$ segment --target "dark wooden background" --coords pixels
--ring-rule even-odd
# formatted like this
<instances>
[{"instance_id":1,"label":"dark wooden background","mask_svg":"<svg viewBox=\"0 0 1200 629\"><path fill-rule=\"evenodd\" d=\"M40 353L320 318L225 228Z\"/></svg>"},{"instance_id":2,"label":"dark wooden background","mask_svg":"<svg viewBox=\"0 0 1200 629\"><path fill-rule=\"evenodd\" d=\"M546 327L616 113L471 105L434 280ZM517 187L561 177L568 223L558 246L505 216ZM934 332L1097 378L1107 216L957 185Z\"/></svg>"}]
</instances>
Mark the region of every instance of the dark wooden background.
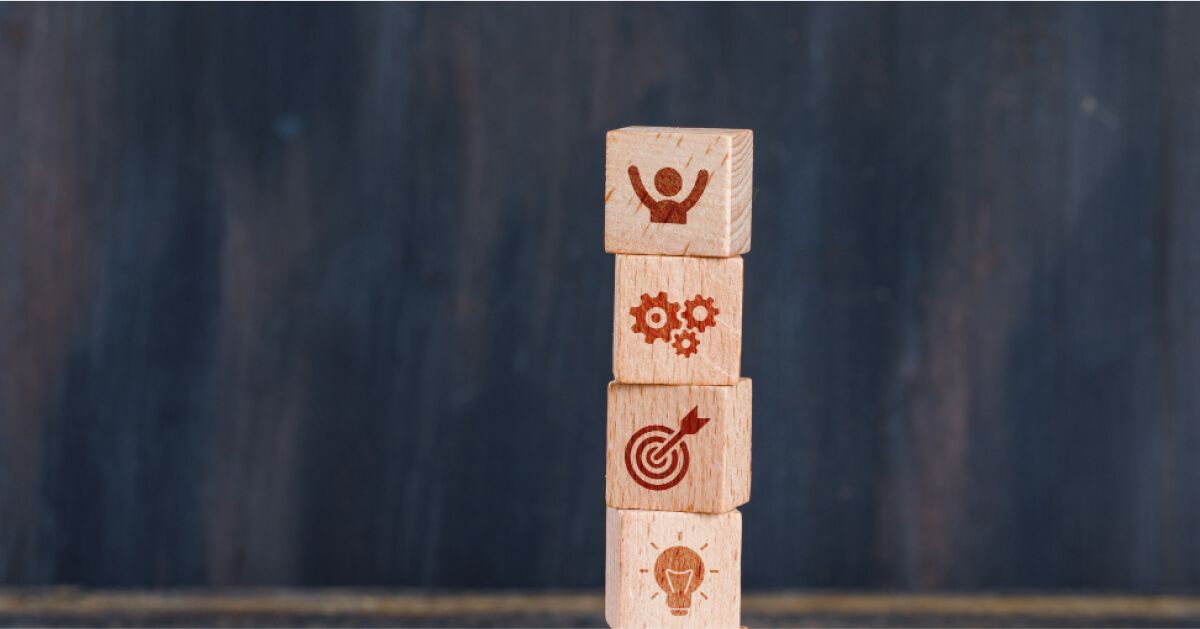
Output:
<instances>
[{"instance_id":1,"label":"dark wooden background","mask_svg":"<svg viewBox=\"0 0 1200 629\"><path fill-rule=\"evenodd\" d=\"M603 132L629 123L747 127L756 130L754 248L746 263L744 373L755 378L754 491L745 511L745 587L1112 589L1195 592L1200 586L1200 8L1180 5L871 6L27 5L0 5L0 584L11 585L366 585L471 588L598 587L602 582L605 385L610 376L612 265L602 246Z\"/></svg>"}]
</instances>

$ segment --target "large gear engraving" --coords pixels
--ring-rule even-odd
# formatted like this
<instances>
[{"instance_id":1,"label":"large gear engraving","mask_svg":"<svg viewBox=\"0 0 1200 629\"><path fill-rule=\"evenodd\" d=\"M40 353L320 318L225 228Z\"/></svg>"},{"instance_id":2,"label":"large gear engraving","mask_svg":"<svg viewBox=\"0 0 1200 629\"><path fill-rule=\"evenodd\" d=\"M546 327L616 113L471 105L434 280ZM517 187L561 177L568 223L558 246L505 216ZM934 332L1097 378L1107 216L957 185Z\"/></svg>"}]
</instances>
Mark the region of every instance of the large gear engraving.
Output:
<instances>
[{"instance_id":1,"label":"large gear engraving","mask_svg":"<svg viewBox=\"0 0 1200 629\"><path fill-rule=\"evenodd\" d=\"M636 319L632 328L632 332L644 334L646 344L653 344L655 340L661 340L669 344L672 331L681 327L683 323L679 318L680 304L669 301L666 292L660 292L656 297L652 298L647 294L641 295L641 304L630 309L630 314Z\"/></svg>"},{"instance_id":2,"label":"large gear engraving","mask_svg":"<svg viewBox=\"0 0 1200 629\"><path fill-rule=\"evenodd\" d=\"M713 297L706 298L698 293L693 299L685 301L682 316L687 323L688 329L694 329L702 333L708 328L716 325L716 316L720 311L713 304ZM702 316L698 317L696 310L703 307Z\"/></svg>"}]
</instances>

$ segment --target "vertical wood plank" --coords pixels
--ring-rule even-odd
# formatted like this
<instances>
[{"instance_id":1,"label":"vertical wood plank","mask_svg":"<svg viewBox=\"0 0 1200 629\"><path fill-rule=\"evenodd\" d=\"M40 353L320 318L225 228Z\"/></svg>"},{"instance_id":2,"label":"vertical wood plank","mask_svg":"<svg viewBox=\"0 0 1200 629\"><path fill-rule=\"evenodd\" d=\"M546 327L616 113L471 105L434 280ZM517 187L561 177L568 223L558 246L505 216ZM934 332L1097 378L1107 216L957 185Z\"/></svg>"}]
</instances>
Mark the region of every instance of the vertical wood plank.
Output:
<instances>
[{"instance_id":1,"label":"vertical wood plank","mask_svg":"<svg viewBox=\"0 0 1200 629\"><path fill-rule=\"evenodd\" d=\"M1200 351L1195 159L1200 140L1198 12L1186 6L321 6L98 6L0 5L0 515L0 581L10 584L159 585L374 585L452 587L596 587L602 582L604 393L611 357L612 260L596 246L603 232L604 130L639 123L755 129L755 252L747 258L742 373L756 380L755 500L745 506L745 587L1030 588L1182 589L1200 585L1196 446L1200 439L1200 395L1192 384Z\"/></svg>"}]
</instances>

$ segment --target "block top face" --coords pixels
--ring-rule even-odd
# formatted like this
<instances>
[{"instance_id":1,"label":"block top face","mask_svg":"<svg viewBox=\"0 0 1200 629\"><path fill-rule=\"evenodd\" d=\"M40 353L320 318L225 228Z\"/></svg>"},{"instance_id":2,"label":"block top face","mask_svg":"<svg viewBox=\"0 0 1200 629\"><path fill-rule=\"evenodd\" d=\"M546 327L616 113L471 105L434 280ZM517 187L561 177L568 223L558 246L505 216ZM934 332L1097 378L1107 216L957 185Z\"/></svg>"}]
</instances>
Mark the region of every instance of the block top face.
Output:
<instances>
[{"instance_id":1,"label":"block top face","mask_svg":"<svg viewBox=\"0 0 1200 629\"><path fill-rule=\"evenodd\" d=\"M753 154L753 133L747 130L652 127L627 127L607 133L606 139L605 248L609 253L620 253L712 257L731 257L750 251Z\"/></svg>"}]
</instances>

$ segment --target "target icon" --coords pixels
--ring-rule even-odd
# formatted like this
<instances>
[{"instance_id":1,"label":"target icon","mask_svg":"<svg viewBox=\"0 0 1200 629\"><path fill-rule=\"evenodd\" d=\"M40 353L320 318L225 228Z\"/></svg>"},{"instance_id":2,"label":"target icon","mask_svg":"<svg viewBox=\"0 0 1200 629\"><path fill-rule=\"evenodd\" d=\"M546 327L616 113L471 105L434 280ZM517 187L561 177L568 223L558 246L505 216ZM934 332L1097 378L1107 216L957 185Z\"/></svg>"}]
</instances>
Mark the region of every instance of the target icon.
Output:
<instances>
[{"instance_id":1,"label":"target icon","mask_svg":"<svg viewBox=\"0 0 1200 629\"><path fill-rule=\"evenodd\" d=\"M690 459L687 444L682 441L685 436L696 433L711 420L698 416L698 407L694 407L680 422L678 431L662 425L652 425L644 427L632 435L625 448L625 464L630 476L642 487L657 491L669 489L682 481L688 470Z\"/></svg>"}]
</instances>

